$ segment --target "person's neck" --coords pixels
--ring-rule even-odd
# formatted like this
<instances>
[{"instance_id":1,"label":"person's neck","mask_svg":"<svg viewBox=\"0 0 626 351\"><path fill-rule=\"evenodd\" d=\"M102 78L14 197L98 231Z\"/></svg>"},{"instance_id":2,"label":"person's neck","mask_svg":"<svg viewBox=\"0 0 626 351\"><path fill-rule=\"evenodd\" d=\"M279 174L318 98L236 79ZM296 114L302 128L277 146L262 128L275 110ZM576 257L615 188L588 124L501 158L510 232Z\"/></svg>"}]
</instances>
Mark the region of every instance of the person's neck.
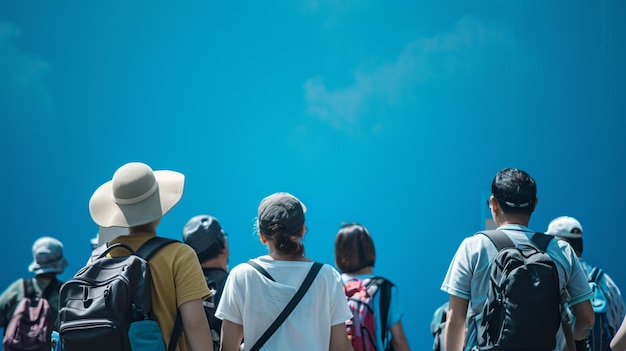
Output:
<instances>
[{"instance_id":1,"label":"person's neck","mask_svg":"<svg viewBox=\"0 0 626 351\"><path fill-rule=\"evenodd\" d=\"M269 251L266 257L267 259L279 261L311 261L305 257L303 253L285 254L277 250L273 243L268 240L267 245Z\"/></svg>"},{"instance_id":2,"label":"person's neck","mask_svg":"<svg viewBox=\"0 0 626 351\"><path fill-rule=\"evenodd\" d=\"M530 221L530 217L526 215L506 215L502 214L499 218L496 218L496 222L498 226L509 225L521 225L527 227L528 227L529 221Z\"/></svg>"},{"instance_id":3,"label":"person's neck","mask_svg":"<svg viewBox=\"0 0 626 351\"><path fill-rule=\"evenodd\" d=\"M129 228L129 234L140 233L152 233L156 234L156 229L158 222L152 222L150 223L149 223Z\"/></svg>"},{"instance_id":4,"label":"person's neck","mask_svg":"<svg viewBox=\"0 0 626 351\"><path fill-rule=\"evenodd\" d=\"M351 275L369 275L373 274L373 267L369 266L368 266L353 272L348 273Z\"/></svg>"},{"instance_id":5,"label":"person's neck","mask_svg":"<svg viewBox=\"0 0 626 351\"><path fill-rule=\"evenodd\" d=\"M46 273L42 274L40 274L35 277L39 279L42 281L46 284L47 284L56 278L56 274Z\"/></svg>"},{"instance_id":6,"label":"person's neck","mask_svg":"<svg viewBox=\"0 0 626 351\"><path fill-rule=\"evenodd\" d=\"M201 264L202 269L203 268L212 268L221 269L225 271L229 271L228 270L227 258L226 258L219 256L218 257L205 261Z\"/></svg>"},{"instance_id":7,"label":"person's neck","mask_svg":"<svg viewBox=\"0 0 626 351\"><path fill-rule=\"evenodd\" d=\"M309 261L304 255L300 254L285 254L275 251L270 251L270 253L265 257L272 260L281 261Z\"/></svg>"}]
</instances>

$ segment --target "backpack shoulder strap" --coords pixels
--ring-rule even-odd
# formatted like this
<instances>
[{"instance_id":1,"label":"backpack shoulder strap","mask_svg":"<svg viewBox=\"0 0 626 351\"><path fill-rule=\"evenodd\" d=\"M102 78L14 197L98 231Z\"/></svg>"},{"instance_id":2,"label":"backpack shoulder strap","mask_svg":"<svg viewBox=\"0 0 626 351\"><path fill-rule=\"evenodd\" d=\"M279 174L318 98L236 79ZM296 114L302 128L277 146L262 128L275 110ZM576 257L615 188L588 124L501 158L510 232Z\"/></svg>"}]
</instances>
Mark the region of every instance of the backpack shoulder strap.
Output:
<instances>
[{"instance_id":1,"label":"backpack shoulder strap","mask_svg":"<svg viewBox=\"0 0 626 351\"><path fill-rule=\"evenodd\" d=\"M389 313L390 309L391 297L391 290L394 285L391 281L381 277L376 277L371 280L380 287L380 301L381 325L381 338L383 345L383 347L387 348L387 334Z\"/></svg>"},{"instance_id":2,"label":"backpack shoulder strap","mask_svg":"<svg viewBox=\"0 0 626 351\"><path fill-rule=\"evenodd\" d=\"M104 253L108 246L108 243L105 243L101 245L92 250L90 261L91 262L95 261L97 259Z\"/></svg>"},{"instance_id":3,"label":"backpack shoulder strap","mask_svg":"<svg viewBox=\"0 0 626 351\"><path fill-rule=\"evenodd\" d=\"M537 247L540 251L545 252L546 252L548 246L551 241L551 240L555 238L551 235L546 234L538 232L537 232L532 236L531 240Z\"/></svg>"},{"instance_id":4,"label":"backpack shoulder strap","mask_svg":"<svg viewBox=\"0 0 626 351\"><path fill-rule=\"evenodd\" d=\"M245 262L254 268L261 274L270 280L275 282L275 279L260 265L256 262L252 260L248 260L250 261Z\"/></svg>"},{"instance_id":5,"label":"backpack shoulder strap","mask_svg":"<svg viewBox=\"0 0 626 351\"><path fill-rule=\"evenodd\" d=\"M588 281L591 282L598 282L602 277L604 273L602 269L598 267L594 267L591 271L588 276Z\"/></svg>"},{"instance_id":6,"label":"backpack shoulder strap","mask_svg":"<svg viewBox=\"0 0 626 351\"><path fill-rule=\"evenodd\" d=\"M507 234L500 230L485 230L485 231L478 232L488 237L492 242L498 251L500 251L505 248L511 248L516 246Z\"/></svg>"},{"instance_id":7,"label":"backpack shoulder strap","mask_svg":"<svg viewBox=\"0 0 626 351\"><path fill-rule=\"evenodd\" d=\"M259 339L255 342L250 350L253 351L258 351L264 345L290 314L304 296L310 287L323 265L322 263L314 262L310 269L302 284L296 293L292 298L284 309Z\"/></svg>"},{"instance_id":8,"label":"backpack shoulder strap","mask_svg":"<svg viewBox=\"0 0 626 351\"><path fill-rule=\"evenodd\" d=\"M162 237L157 236L150 239L143 244L141 246L136 252L136 255L142 258L148 262L152 256L163 247L172 243L179 242L178 240Z\"/></svg>"},{"instance_id":9,"label":"backpack shoulder strap","mask_svg":"<svg viewBox=\"0 0 626 351\"><path fill-rule=\"evenodd\" d=\"M366 288L369 295L373 297L381 288L384 285L389 285L387 284L394 285L390 281L383 277L378 276L374 276L374 277L363 280L363 284Z\"/></svg>"},{"instance_id":10,"label":"backpack shoulder strap","mask_svg":"<svg viewBox=\"0 0 626 351\"><path fill-rule=\"evenodd\" d=\"M161 237L156 236L150 239L143 244L141 246L135 253L138 256L142 258L147 261L158 251L162 248L168 245L179 241L174 239ZM176 310L177 312L171 334L170 335L170 341L167 350L171 351L175 350L177 344L182 330L182 319L181 314L178 308Z\"/></svg>"},{"instance_id":11,"label":"backpack shoulder strap","mask_svg":"<svg viewBox=\"0 0 626 351\"><path fill-rule=\"evenodd\" d=\"M49 299L52 294L52 292L56 290L58 293L60 285L60 281L55 277L52 281L51 280L42 293L42 298Z\"/></svg>"},{"instance_id":12,"label":"backpack shoulder strap","mask_svg":"<svg viewBox=\"0 0 626 351\"><path fill-rule=\"evenodd\" d=\"M23 285L24 297L32 298L37 296L36 295L34 289L33 282L31 278L26 278L28 279L22 279Z\"/></svg>"},{"instance_id":13,"label":"backpack shoulder strap","mask_svg":"<svg viewBox=\"0 0 626 351\"><path fill-rule=\"evenodd\" d=\"M116 243L110 246L109 246L108 242L101 245L92 251L91 257L89 262L93 262L98 259L105 257L109 252L116 248L124 248L131 254L136 254L136 252L129 246L123 243Z\"/></svg>"}]
</instances>

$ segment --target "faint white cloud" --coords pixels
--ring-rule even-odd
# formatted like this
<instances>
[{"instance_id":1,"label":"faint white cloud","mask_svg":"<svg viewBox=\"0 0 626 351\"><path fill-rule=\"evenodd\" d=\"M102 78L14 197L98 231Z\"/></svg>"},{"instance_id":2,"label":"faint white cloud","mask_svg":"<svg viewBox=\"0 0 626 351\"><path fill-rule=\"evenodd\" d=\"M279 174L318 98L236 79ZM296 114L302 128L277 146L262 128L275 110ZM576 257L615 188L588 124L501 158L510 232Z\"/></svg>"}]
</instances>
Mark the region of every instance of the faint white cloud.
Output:
<instances>
[{"instance_id":1,"label":"faint white cloud","mask_svg":"<svg viewBox=\"0 0 626 351\"><path fill-rule=\"evenodd\" d=\"M51 112L51 98L44 78L49 69L48 63L40 58L23 51L12 42L21 35L21 30L12 23L0 21L0 113L10 118L3 118L4 123L10 123L11 117L20 118L27 116L35 116Z\"/></svg>"},{"instance_id":2,"label":"faint white cloud","mask_svg":"<svg viewBox=\"0 0 626 351\"><path fill-rule=\"evenodd\" d=\"M361 64L354 70L353 84L333 89L328 87L322 77L314 77L304 83L305 98L309 113L322 119L336 128L345 129L363 128L371 130L382 130L381 120L375 121L364 116L375 106L383 105L390 106L401 104L415 94L417 88L432 80L458 75L487 67L491 64L498 64L503 56L507 57L515 47L513 37L507 29L485 24L475 17L467 16L458 22L453 31L438 34L432 37L419 39L406 45L395 61ZM366 126L359 126L360 122L370 124Z\"/></svg>"}]
</instances>

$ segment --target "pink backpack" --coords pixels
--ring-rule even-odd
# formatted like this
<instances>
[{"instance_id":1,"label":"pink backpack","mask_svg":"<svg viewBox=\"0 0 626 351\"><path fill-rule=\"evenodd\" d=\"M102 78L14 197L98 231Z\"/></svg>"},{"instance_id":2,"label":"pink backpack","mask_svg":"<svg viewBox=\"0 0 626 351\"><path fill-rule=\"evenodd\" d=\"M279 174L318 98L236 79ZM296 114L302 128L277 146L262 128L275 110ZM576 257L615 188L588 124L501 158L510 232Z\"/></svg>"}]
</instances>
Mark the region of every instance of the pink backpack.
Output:
<instances>
[{"instance_id":1,"label":"pink backpack","mask_svg":"<svg viewBox=\"0 0 626 351\"><path fill-rule=\"evenodd\" d=\"M58 285L56 280L50 283L48 288L43 293L41 298L35 295L33 287L33 283L31 279L23 279L24 291L24 297L17 306L12 317L5 330L5 335L3 341L3 346L5 351L49 351L51 348L51 335L55 317L53 314L46 297L50 288Z\"/></svg>"},{"instance_id":2,"label":"pink backpack","mask_svg":"<svg viewBox=\"0 0 626 351\"><path fill-rule=\"evenodd\" d=\"M373 298L381 286L385 283L390 287L391 283L383 278L378 277L362 280L356 277L352 277L348 281L344 283L344 291L347 297L349 306L353 316L350 320L346 321L347 332L353 346L354 351L376 351L376 332L381 333L384 345L387 341L385 337L388 333L376 330L376 316L374 315ZM382 316L381 320L384 329L386 326L389 304L389 297L387 292L381 296L382 305L380 309Z\"/></svg>"}]
</instances>

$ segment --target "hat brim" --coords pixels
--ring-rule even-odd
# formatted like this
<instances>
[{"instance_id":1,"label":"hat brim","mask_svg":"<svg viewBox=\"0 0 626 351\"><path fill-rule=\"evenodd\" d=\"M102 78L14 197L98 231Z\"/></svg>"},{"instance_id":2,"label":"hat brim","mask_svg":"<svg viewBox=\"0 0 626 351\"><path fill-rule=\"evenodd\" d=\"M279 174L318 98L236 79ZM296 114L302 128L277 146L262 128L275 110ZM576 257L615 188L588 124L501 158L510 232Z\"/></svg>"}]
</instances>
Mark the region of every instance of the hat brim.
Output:
<instances>
[{"instance_id":1,"label":"hat brim","mask_svg":"<svg viewBox=\"0 0 626 351\"><path fill-rule=\"evenodd\" d=\"M582 234L577 234L566 232L559 233L561 232L553 233L548 232L545 234L548 234L554 236L558 238L573 239L578 239L582 238Z\"/></svg>"},{"instance_id":2,"label":"hat brim","mask_svg":"<svg viewBox=\"0 0 626 351\"><path fill-rule=\"evenodd\" d=\"M36 275L47 273L54 273L58 274L63 273L64 269L69 265L67 261L63 256L62 258L52 263L48 264L42 266L36 262L32 262L29 266L29 270Z\"/></svg>"},{"instance_id":3,"label":"hat brim","mask_svg":"<svg viewBox=\"0 0 626 351\"><path fill-rule=\"evenodd\" d=\"M162 217L172 209L180 200L183 194L184 182L184 175L178 172L165 170L154 171L154 175L159 187L155 192L145 199L137 203L131 204L119 204L115 202L112 189L112 180L102 185L95 191L90 200L89 206L92 219L101 227L121 227L128 228L152 222Z\"/></svg>"}]
</instances>

